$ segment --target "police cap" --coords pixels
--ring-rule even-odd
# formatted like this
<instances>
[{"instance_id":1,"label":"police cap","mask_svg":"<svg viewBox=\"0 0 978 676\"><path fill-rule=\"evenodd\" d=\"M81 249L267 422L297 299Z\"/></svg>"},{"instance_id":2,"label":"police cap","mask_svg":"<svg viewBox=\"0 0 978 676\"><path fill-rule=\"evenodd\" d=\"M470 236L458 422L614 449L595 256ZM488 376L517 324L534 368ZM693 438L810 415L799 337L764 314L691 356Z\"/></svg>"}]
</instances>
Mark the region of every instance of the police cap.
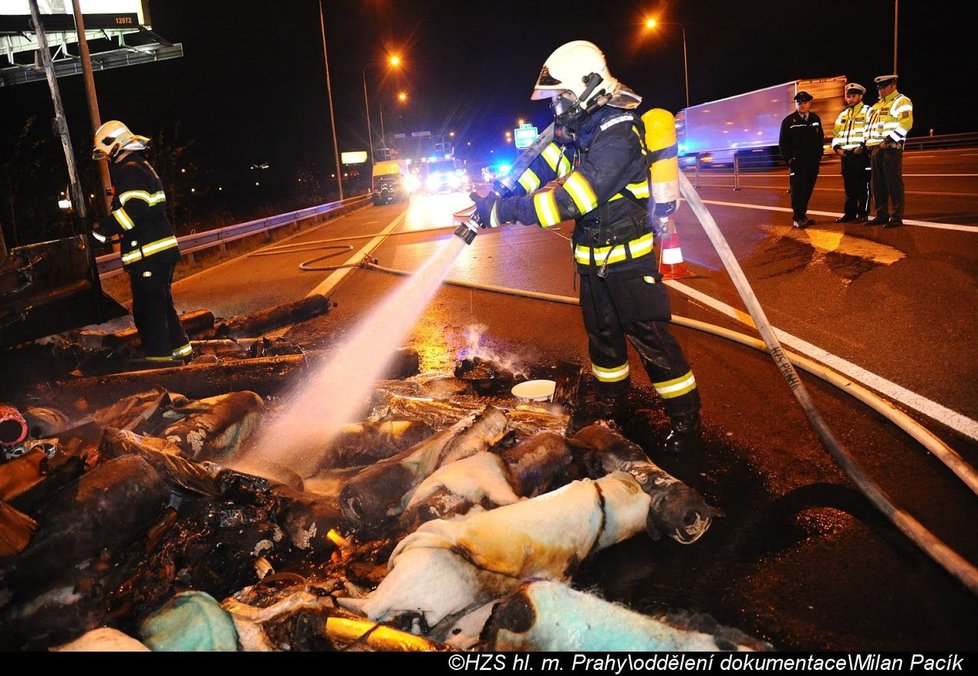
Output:
<instances>
[{"instance_id":1,"label":"police cap","mask_svg":"<svg viewBox=\"0 0 978 676\"><path fill-rule=\"evenodd\" d=\"M878 89L879 88L884 87L888 85L896 82L898 78L896 74L890 74L888 75L881 75L874 78L874 82Z\"/></svg>"},{"instance_id":2,"label":"police cap","mask_svg":"<svg viewBox=\"0 0 978 676\"><path fill-rule=\"evenodd\" d=\"M814 98L811 94L805 91L799 91L794 97L795 102L801 103L802 102L812 101Z\"/></svg>"},{"instance_id":3,"label":"police cap","mask_svg":"<svg viewBox=\"0 0 978 676\"><path fill-rule=\"evenodd\" d=\"M866 88L860 84L856 83L848 83L845 90L846 94L857 94L864 95L866 91Z\"/></svg>"}]
</instances>

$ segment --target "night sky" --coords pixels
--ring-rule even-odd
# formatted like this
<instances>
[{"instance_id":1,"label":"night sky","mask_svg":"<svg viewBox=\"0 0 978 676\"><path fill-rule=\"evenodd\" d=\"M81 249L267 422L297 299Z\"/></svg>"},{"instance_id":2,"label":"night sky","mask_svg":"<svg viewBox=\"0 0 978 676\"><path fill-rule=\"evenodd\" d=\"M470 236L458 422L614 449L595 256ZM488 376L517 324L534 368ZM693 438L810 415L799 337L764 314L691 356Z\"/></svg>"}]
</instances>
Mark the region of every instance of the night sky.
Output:
<instances>
[{"instance_id":1,"label":"night sky","mask_svg":"<svg viewBox=\"0 0 978 676\"><path fill-rule=\"evenodd\" d=\"M643 18L650 13L685 26L692 105L795 79L845 75L868 86L867 103L875 100L872 77L893 71L893 0L798 2L707 0L648 3L612 0L567 3L499 0L455 2L447 0L324 0L327 43L339 150L365 149L366 135L362 77L366 65L374 131L379 129L378 103L383 105L385 131L456 132L458 154L482 161L516 153L502 138L521 116L542 128L549 123L547 104L528 100L543 60L559 45L573 39L589 39L604 50L612 73L644 96L642 110L658 106L676 112L685 104L682 31L674 24L652 34L643 30ZM178 127L181 139L193 141L193 158L217 179L263 161L274 171L293 176L298 166L331 173L334 160L317 0L257 1L149 0L153 31L184 48L184 58L95 73L102 120L118 118L146 136ZM972 27L952 10L957 5L904 0L899 6L899 90L912 98L916 112L913 136L978 130L965 93L974 85L962 77L975 71ZM42 81L0 88L0 152L5 152L30 111L53 117L48 85ZM82 162L88 156L88 117L81 77L59 79L71 129L83 147L75 149ZM384 60L391 52L402 56L404 67L385 76ZM407 105L393 101L399 89L409 94Z\"/></svg>"}]
</instances>

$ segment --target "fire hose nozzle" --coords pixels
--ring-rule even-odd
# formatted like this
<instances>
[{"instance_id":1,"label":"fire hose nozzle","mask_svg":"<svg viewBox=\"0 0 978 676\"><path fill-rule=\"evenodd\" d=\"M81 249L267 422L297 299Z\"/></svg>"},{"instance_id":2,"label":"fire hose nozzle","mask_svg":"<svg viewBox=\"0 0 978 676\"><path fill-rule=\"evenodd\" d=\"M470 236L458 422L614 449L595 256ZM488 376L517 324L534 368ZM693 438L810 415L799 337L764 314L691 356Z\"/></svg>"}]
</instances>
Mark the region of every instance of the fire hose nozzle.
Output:
<instances>
[{"instance_id":1,"label":"fire hose nozzle","mask_svg":"<svg viewBox=\"0 0 978 676\"><path fill-rule=\"evenodd\" d=\"M476 205L474 205L452 215L459 223L458 227L454 230L454 235L460 238L468 245L472 243L480 227L477 217Z\"/></svg>"},{"instance_id":2,"label":"fire hose nozzle","mask_svg":"<svg viewBox=\"0 0 978 676\"><path fill-rule=\"evenodd\" d=\"M458 225L453 234L461 239L466 245L470 245L475 238L479 228L475 222L471 220L467 220Z\"/></svg>"}]
</instances>

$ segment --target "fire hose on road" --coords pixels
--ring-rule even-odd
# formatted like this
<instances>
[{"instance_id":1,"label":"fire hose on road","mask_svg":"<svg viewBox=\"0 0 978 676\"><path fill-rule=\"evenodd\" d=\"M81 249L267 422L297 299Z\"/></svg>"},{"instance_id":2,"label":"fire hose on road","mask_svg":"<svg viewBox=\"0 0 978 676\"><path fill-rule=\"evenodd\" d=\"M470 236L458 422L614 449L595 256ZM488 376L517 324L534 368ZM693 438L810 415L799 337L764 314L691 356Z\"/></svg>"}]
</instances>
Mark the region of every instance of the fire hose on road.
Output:
<instances>
[{"instance_id":1,"label":"fire hose on road","mask_svg":"<svg viewBox=\"0 0 978 676\"><path fill-rule=\"evenodd\" d=\"M837 440L819 413L791 364L795 364L855 397L889 419L923 445L950 468L974 491L978 485L978 476L956 453L930 432L884 400L835 372L809 359L784 352L733 254L712 217L687 179L680 173L684 197L710 236L764 341L714 325L674 315L673 323L709 333L770 353L820 439L835 460L858 487L883 514L932 558L973 592L978 594L978 570L939 540L909 514L895 506L876 484L868 479ZM302 271L331 271L346 268L360 268L409 277L414 272L385 267L369 256L357 263L338 265L314 265L318 261L353 250L351 246L332 244L337 241L373 238L376 234L321 240L266 249L249 255L268 255L335 248L337 252L305 261L298 266ZM442 284L577 306L579 300L574 297L447 279ZM413 234L454 230L454 225L387 234Z\"/></svg>"},{"instance_id":2,"label":"fire hose on road","mask_svg":"<svg viewBox=\"0 0 978 676\"><path fill-rule=\"evenodd\" d=\"M653 115L646 121L647 127L655 127L662 138L650 139L649 146L656 158L651 167L650 184L655 201L662 204L671 204L671 208L658 215L664 222L675 208L680 192L702 225L720 257L768 351L820 440L835 461L877 509L936 562L965 585L973 593L978 594L978 570L939 540L908 513L894 505L877 484L868 478L841 444L822 417L780 343L733 253L709 211L688 179L679 171L675 155L675 132L667 111L656 109L642 117ZM312 266L316 262L335 254L330 254L303 263L299 268L306 271L325 271L343 268L362 267L394 274L412 274L383 267L367 255L360 263L335 266ZM577 299L446 280L442 283L505 293L549 301L577 303ZM974 474L951 449L937 442L947 450L937 455L975 491L978 486ZM475 236L476 227L462 223L453 233L469 244ZM910 433L918 440L927 436ZM306 246L325 244L326 239ZM409 231L415 233L446 228ZM907 417L896 424L912 422ZM682 318L672 317L678 324ZM861 393L869 398L868 390Z\"/></svg>"},{"instance_id":3,"label":"fire hose on road","mask_svg":"<svg viewBox=\"0 0 978 676\"><path fill-rule=\"evenodd\" d=\"M825 447L854 483L887 518L938 563L968 587L973 593L978 594L978 570L945 545L910 515L894 505L878 486L867 477L839 442L818 411L780 344L737 260L710 213L685 175L680 173L681 192L712 242L779 370Z\"/></svg>"}]
</instances>

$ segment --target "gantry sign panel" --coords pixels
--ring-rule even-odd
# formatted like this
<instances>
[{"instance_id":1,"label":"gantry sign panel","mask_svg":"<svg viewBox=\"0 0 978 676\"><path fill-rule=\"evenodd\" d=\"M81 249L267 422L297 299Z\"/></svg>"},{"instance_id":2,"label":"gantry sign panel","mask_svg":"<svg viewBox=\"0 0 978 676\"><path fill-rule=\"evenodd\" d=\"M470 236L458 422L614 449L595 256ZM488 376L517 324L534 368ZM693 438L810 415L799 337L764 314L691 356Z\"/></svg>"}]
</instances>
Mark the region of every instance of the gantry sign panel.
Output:
<instances>
[{"instance_id":1,"label":"gantry sign panel","mask_svg":"<svg viewBox=\"0 0 978 676\"><path fill-rule=\"evenodd\" d=\"M85 36L90 46L92 67L95 71L183 56L182 45L172 44L153 33L146 0L74 0L79 2L85 28ZM39 44L31 22L31 10L29 0L0 0L0 86L28 82L44 78L43 70L36 63L33 55ZM36 0L48 44L54 51L55 71L58 77L82 73L77 53L78 37L71 0ZM73 54L70 45L75 45Z\"/></svg>"}]
</instances>

